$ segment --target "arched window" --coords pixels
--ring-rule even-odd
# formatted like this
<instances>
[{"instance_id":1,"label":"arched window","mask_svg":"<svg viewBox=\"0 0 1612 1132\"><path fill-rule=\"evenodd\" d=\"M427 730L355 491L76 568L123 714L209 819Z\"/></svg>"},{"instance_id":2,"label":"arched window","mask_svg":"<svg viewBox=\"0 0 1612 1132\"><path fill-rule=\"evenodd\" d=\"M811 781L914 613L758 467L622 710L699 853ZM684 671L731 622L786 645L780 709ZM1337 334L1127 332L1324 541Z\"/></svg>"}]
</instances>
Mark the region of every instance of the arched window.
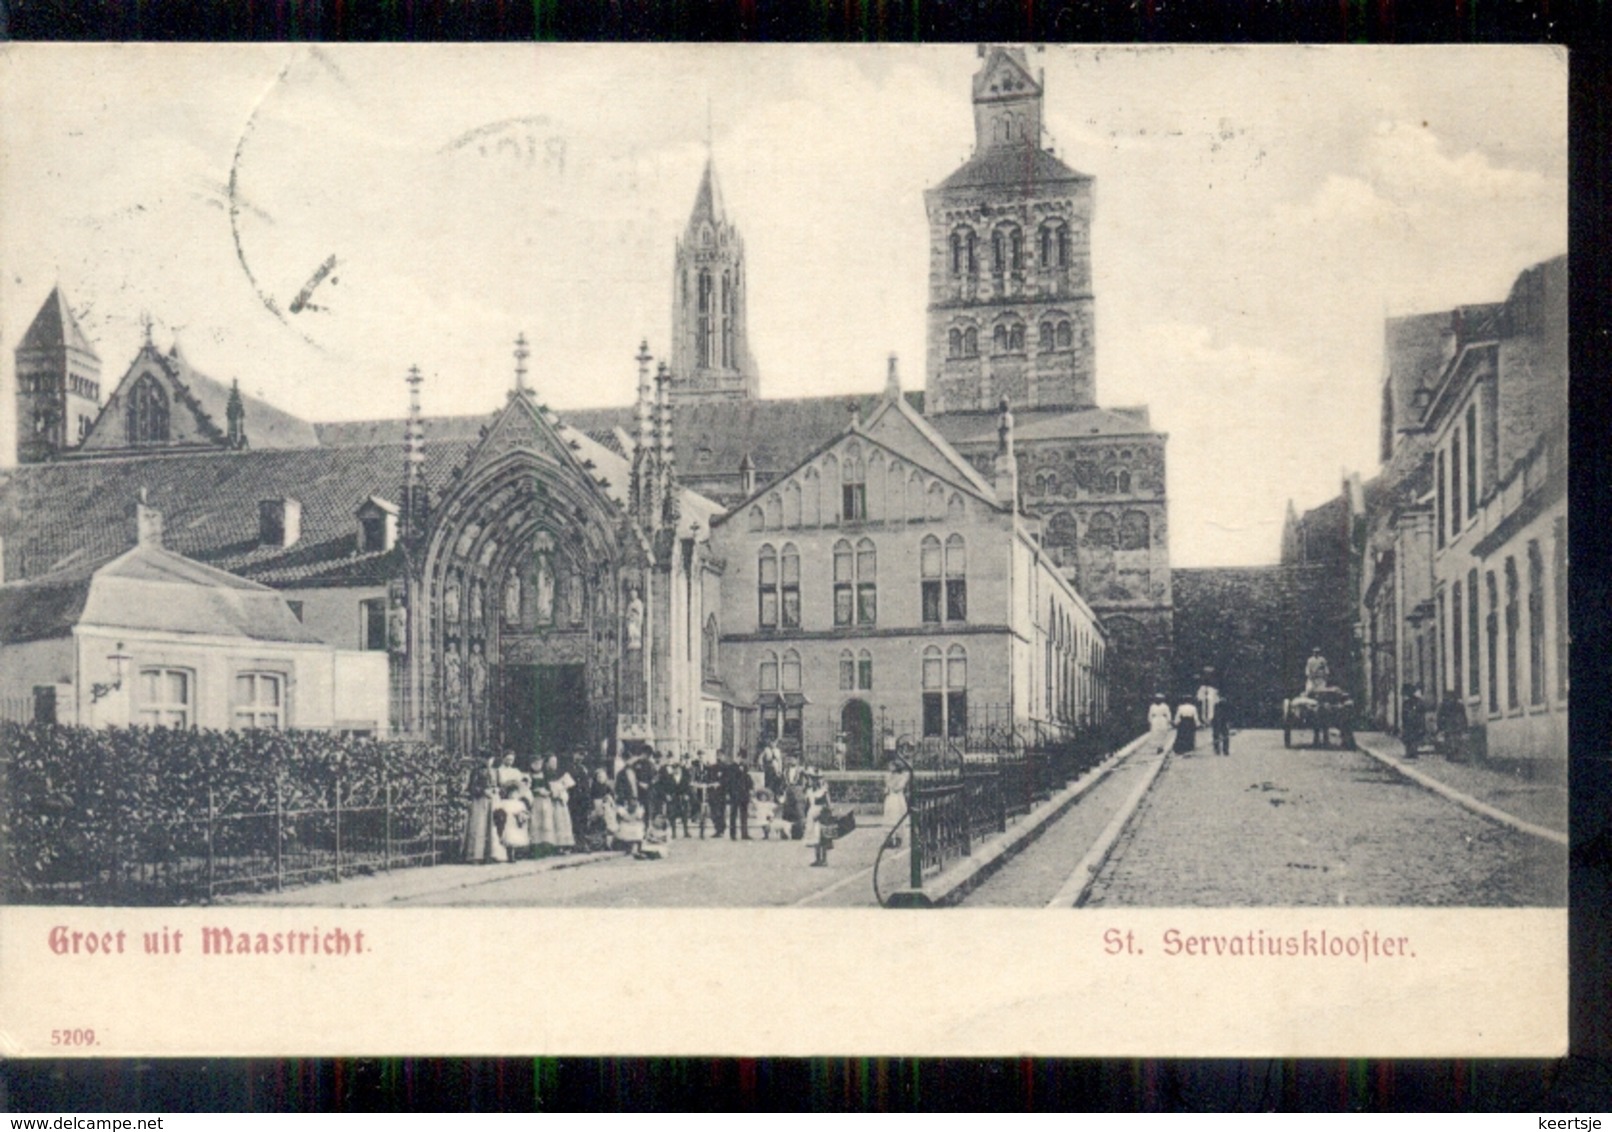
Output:
<instances>
[{"instance_id":1,"label":"arched window","mask_svg":"<svg viewBox=\"0 0 1612 1132\"><path fill-rule=\"evenodd\" d=\"M783 628L799 628L801 623L800 612L800 560L797 547L792 542L783 546L780 558L781 624Z\"/></svg>"},{"instance_id":2,"label":"arched window","mask_svg":"<svg viewBox=\"0 0 1612 1132\"><path fill-rule=\"evenodd\" d=\"M1119 479L1117 471L1111 470L1105 473L1103 478L1104 490L1110 494L1119 492Z\"/></svg>"},{"instance_id":3,"label":"arched window","mask_svg":"<svg viewBox=\"0 0 1612 1132\"><path fill-rule=\"evenodd\" d=\"M1072 330L1072 323L1067 320L1060 320L1056 328L1056 340L1057 348L1061 350L1071 349L1073 345Z\"/></svg>"},{"instance_id":4,"label":"arched window","mask_svg":"<svg viewBox=\"0 0 1612 1132\"><path fill-rule=\"evenodd\" d=\"M781 691L798 693L801 689L802 672L800 654L791 648L784 653L781 668Z\"/></svg>"},{"instance_id":5,"label":"arched window","mask_svg":"<svg viewBox=\"0 0 1612 1132\"><path fill-rule=\"evenodd\" d=\"M967 611L966 548L963 535L953 533L947 540L945 548L946 602L946 620L952 622L966 621Z\"/></svg>"},{"instance_id":6,"label":"arched window","mask_svg":"<svg viewBox=\"0 0 1612 1132\"><path fill-rule=\"evenodd\" d=\"M1061 511L1054 514L1048 523L1045 539L1047 545L1054 548L1071 547L1075 546L1078 540L1077 522L1072 513Z\"/></svg>"},{"instance_id":7,"label":"arched window","mask_svg":"<svg viewBox=\"0 0 1612 1132\"><path fill-rule=\"evenodd\" d=\"M1529 702L1535 706L1545 703L1545 619L1544 562L1538 540L1530 540L1527 547L1528 567L1528 591L1527 595L1529 658Z\"/></svg>"},{"instance_id":8,"label":"arched window","mask_svg":"<svg viewBox=\"0 0 1612 1132\"><path fill-rule=\"evenodd\" d=\"M839 657L839 688L842 692L855 690L856 682L856 657L849 649L843 649Z\"/></svg>"},{"instance_id":9,"label":"arched window","mask_svg":"<svg viewBox=\"0 0 1612 1132\"><path fill-rule=\"evenodd\" d=\"M137 689L135 722L148 727L188 728L192 722L194 707L194 673L187 669L165 668L146 668L141 670Z\"/></svg>"},{"instance_id":10,"label":"arched window","mask_svg":"<svg viewBox=\"0 0 1612 1132\"><path fill-rule=\"evenodd\" d=\"M233 702L232 726L236 729L281 729L285 724L284 674L273 672L243 672L236 675Z\"/></svg>"},{"instance_id":11,"label":"arched window","mask_svg":"<svg viewBox=\"0 0 1612 1132\"><path fill-rule=\"evenodd\" d=\"M976 357L978 353L978 333L976 328L969 327L964 330L963 353L965 357Z\"/></svg>"},{"instance_id":12,"label":"arched window","mask_svg":"<svg viewBox=\"0 0 1612 1132\"><path fill-rule=\"evenodd\" d=\"M1042 321L1039 327L1038 349L1042 352L1052 352L1055 348L1056 337L1054 325L1049 321Z\"/></svg>"},{"instance_id":13,"label":"arched window","mask_svg":"<svg viewBox=\"0 0 1612 1132\"><path fill-rule=\"evenodd\" d=\"M718 646L719 638L717 617L713 614L707 617L704 628L702 643L702 668L705 679L713 681L718 678Z\"/></svg>"},{"instance_id":14,"label":"arched window","mask_svg":"<svg viewBox=\"0 0 1612 1132\"><path fill-rule=\"evenodd\" d=\"M782 499L777 493L773 493L765 501L766 524L769 529L779 529L782 525Z\"/></svg>"},{"instance_id":15,"label":"arched window","mask_svg":"<svg viewBox=\"0 0 1612 1132\"><path fill-rule=\"evenodd\" d=\"M734 316L734 298L730 273L725 271L722 276L721 313L722 318L721 363L725 368L735 365Z\"/></svg>"},{"instance_id":16,"label":"arched window","mask_svg":"<svg viewBox=\"0 0 1612 1132\"><path fill-rule=\"evenodd\" d=\"M765 520L763 510L758 506L753 506L748 513L748 529L751 531L760 531L764 529L765 525Z\"/></svg>"},{"instance_id":17,"label":"arched window","mask_svg":"<svg viewBox=\"0 0 1612 1132\"><path fill-rule=\"evenodd\" d=\"M1147 549L1149 542L1149 517L1142 511L1125 511L1121 519L1120 534L1120 549L1129 550Z\"/></svg>"},{"instance_id":18,"label":"arched window","mask_svg":"<svg viewBox=\"0 0 1612 1132\"><path fill-rule=\"evenodd\" d=\"M1487 666L1487 690L1490 714L1498 714L1500 710L1499 675L1499 601L1496 577L1493 571L1486 571L1485 578L1488 611L1485 619Z\"/></svg>"},{"instance_id":19,"label":"arched window","mask_svg":"<svg viewBox=\"0 0 1612 1132\"><path fill-rule=\"evenodd\" d=\"M993 274L999 277L1006 271L1007 259L1006 235L1002 229L997 229L992 234L992 268Z\"/></svg>"},{"instance_id":20,"label":"arched window","mask_svg":"<svg viewBox=\"0 0 1612 1132\"><path fill-rule=\"evenodd\" d=\"M948 333L948 357L957 358L962 356L963 342L962 331L957 328L951 328Z\"/></svg>"},{"instance_id":21,"label":"arched window","mask_svg":"<svg viewBox=\"0 0 1612 1132\"><path fill-rule=\"evenodd\" d=\"M923 728L925 736L960 738L967 733L967 654L961 645L950 645L943 658L938 646L929 646L924 650L922 665Z\"/></svg>"},{"instance_id":22,"label":"arched window","mask_svg":"<svg viewBox=\"0 0 1612 1132\"><path fill-rule=\"evenodd\" d=\"M1121 470L1118 474L1117 489L1120 494L1129 493L1132 489L1132 484L1131 473L1127 470Z\"/></svg>"},{"instance_id":23,"label":"arched window","mask_svg":"<svg viewBox=\"0 0 1612 1132\"><path fill-rule=\"evenodd\" d=\"M961 230L954 230L950 235L951 253L951 272L955 275L961 274L963 267L963 242Z\"/></svg>"},{"instance_id":24,"label":"arched window","mask_svg":"<svg viewBox=\"0 0 1612 1132\"><path fill-rule=\"evenodd\" d=\"M866 484L865 466L860 455L860 449L847 447L842 465L842 517L845 522L860 521L867 519Z\"/></svg>"},{"instance_id":25,"label":"arched window","mask_svg":"<svg viewBox=\"0 0 1612 1132\"><path fill-rule=\"evenodd\" d=\"M697 281L696 356L698 366L709 367L712 363L714 332L714 301L712 276L708 270L698 272Z\"/></svg>"},{"instance_id":26,"label":"arched window","mask_svg":"<svg viewBox=\"0 0 1612 1132\"><path fill-rule=\"evenodd\" d=\"M993 351L999 354L1007 352L1009 347L1008 326L998 323L993 330Z\"/></svg>"},{"instance_id":27,"label":"arched window","mask_svg":"<svg viewBox=\"0 0 1612 1132\"><path fill-rule=\"evenodd\" d=\"M942 617L943 549L940 541L935 535L926 535L920 543L920 571L922 620L927 623L941 623Z\"/></svg>"},{"instance_id":28,"label":"arched window","mask_svg":"<svg viewBox=\"0 0 1612 1132\"><path fill-rule=\"evenodd\" d=\"M1023 270L1023 238L1021 230L1015 226L1009 229L1009 263L1011 270L1017 272Z\"/></svg>"},{"instance_id":29,"label":"arched window","mask_svg":"<svg viewBox=\"0 0 1612 1132\"><path fill-rule=\"evenodd\" d=\"M857 600L856 620L859 625L872 625L876 623L877 605L877 586L876 551L872 539L864 538L858 542L856 550Z\"/></svg>"},{"instance_id":30,"label":"arched window","mask_svg":"<svg viewBox=\"0 0 1612 1132\"><path fill-rule=\"evenodd\" d=\"M1508 710L1516 710L1520 705L1518 670L1519 633L1520 627L1519 582L1515 558L1508 556L1505 562L1505 656L1507 703Z\"/></svg>"},{"instance_id":31,"label":"arched window","mask_svg":"<svg viewBox=\"0 0 1612 1132\"><path fill-rule=\"evenodd\" d=\"M1063 223L1054 221L1043 225L1040 231L1040 259L1043 266L1050 267L1065 268L1068 264L1068 228Z\"/></svg>"},{"instance_id":32,"label":"arched window","mask_svg":"<svg viewBox=\"0 0 1612 1132\"><path fill-rule=\"evenodd\" d=\"M932 482L929 486L926 496L926 513L928 518L932 520L942 520L945 516L946 503L944 488L939 482Z\"/></svg>"},{"instance_id":33,"label":"arched window","mask_svg":"<svg viewBox=\"0 0 1612 1132\"><path fill-rule=\"evenodd\" d=\"M779 667L776 653L768 652L763 655L760 665L759 678L759 690L764 693L777 693L779 685Z\"/></svg>"},{"instance_id":34,"label":"arched window","mask_svg":"<svg viewBox=\"0 0 1612 1132\"><path fill-rule=\"evenodd\" d=\"M1026 347L1025 328L1024 323L1016 322L1009 326L1009 338L1008 347L1010 353L1023 353Z\"/></svg>"},{"instance_id":35,"label":"arched window","mask_svg":"<svg viewBox=\"0 0 1612 1132\"><path fill-rule=\"evenodd\" d=\"M138 380L129 392L127 414L127 434L129 442L134 445L166 443L169 439L170 421L168 396L157 379L148 374Z\"/></svg>"},{"instance_id":36,"label":"arched window","mask_svg":"<svg viewBox=\"0 0 1612 1132\"><path fill-rule=\"evenodd\" d=\"M854 622L854 583L855 565L854 554L850 542L842 539L834 544L833 554L834 620L835 626L848 626Z\"/></svg>"},{"instance_id":37,"label":"arched window","mask_svg":"<svg viewBox=\"0 0 1612 1132\"><path fill-rule=\"evenodd\" d=\"M873 688L873 663L872 656L869 650L863 649L858 653L856 681L858 690L870 692Z\"/></svg>"},{"instance_id":38,"label":"arched window","mask_svg":"<svg viewBox=\"0 0 1612 1132\"><path fill-rule=\"evenodd\" d=\"M1105 511L1094 514L1088 524L1085 542L1087 546L1113 548L1116 544L1116 537L1114 517Z\"/></svg>"},{"instance_id":39,"label":"arched window","mask_svg":"<svg viewBox=\"0 0 1612 1132\"><path fill-rule=\"evenodd\" d=\"M821 477L816 467L812 466L807 468L803 478L803 497L802 520L806 527L817 527L821 520Z\"/></svg>"},{"instance_id":40,"label":"arched window","mask_svg":"<svg viewBox=\"0 0 1612 1132\"><path fill-rule=\"evenodd\" d=\"M802 521L802 489L799 481L792 479L784 487L783 498L782 526L789 529L798 529Z\"/></svg>"},{"instance_id":41,"label":"arched window","mask_svg":"<svg viewBox=\"0 0 1612 1132\"><path fill-rule=\"evenodd\" d=\"M758 553L758 622L762 629L778 628L779 605L778 562L775 550L770 544L763 544Z\"/></svg>"}]
</instances>

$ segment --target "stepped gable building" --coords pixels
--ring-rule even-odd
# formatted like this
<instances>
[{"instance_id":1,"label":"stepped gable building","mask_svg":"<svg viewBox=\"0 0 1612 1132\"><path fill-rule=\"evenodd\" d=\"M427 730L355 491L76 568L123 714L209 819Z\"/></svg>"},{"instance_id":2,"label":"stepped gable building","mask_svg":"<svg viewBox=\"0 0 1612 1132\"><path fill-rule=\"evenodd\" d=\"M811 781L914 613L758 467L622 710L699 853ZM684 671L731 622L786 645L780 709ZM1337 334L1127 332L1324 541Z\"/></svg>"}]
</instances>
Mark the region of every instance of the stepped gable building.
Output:
<instances>
[{"instance_id":1,"label":"stepped gable building","mask_svg":"<svg viewBox=\"0 0 1612 1132\"><path fill-rule=\"evenodd\" d=\"M1090 235L1095 181L1065 165L1045 144L1042 77L1031 72L1022 48L982 48L982 63L973 80L975 143L973 157L925 196L931 232L925 411L940 434L984 471L995 457L995 405L1005 397L1016 417L1016 448L1024 506L1044 519L1044 545L1104 622L1110 637L1108 669L1116 718L1141 720L1148 697L1170 681L1173 627L1171 573L1168 543L1165 435L1151 429L1146 408L1104 408L1097 406Z\"/></svg>"}]
</instances>

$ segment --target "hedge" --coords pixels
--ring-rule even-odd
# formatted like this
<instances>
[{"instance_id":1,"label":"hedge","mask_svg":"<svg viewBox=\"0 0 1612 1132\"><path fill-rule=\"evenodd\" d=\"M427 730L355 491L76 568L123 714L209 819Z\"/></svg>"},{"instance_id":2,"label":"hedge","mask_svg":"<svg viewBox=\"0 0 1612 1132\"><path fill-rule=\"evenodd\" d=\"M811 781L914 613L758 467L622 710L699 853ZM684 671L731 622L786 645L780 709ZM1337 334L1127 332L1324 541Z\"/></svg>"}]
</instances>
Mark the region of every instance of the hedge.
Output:
<instances>
[{"instance_id":1,"label":"hedge","mask_svg":"<svg viewBox=\"0 0 1612 1132\"><path fill-rule=\"evenodd\" d=\"M337 803L356 810L385 800L433 800L446 816L462 807L467 778L464 765L438 747L426 744L355 739L314 731L219 731L134 728L94 729L0 722L0 882L6 902L119 899L129 893L129 877L147 876L149 886L174 887L160 879L200 853L276 853L271 823L241 816L285 812L319 815ZM188 898L184 891L143 893L157 901ZM298 836L294 821L282 830L282 841Z\"/></svg>"}]
</instances>

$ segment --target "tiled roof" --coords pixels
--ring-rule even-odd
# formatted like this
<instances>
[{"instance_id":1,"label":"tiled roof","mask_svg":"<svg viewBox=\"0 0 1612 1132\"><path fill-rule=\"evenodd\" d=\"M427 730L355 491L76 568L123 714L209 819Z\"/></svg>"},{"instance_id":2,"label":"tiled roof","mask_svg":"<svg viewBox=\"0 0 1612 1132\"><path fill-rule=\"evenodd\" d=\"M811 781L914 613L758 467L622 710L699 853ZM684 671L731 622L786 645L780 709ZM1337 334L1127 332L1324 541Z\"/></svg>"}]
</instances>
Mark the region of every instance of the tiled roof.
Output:
<instances>
[{"instance_id":1,"label":"tiled roof","mask_svg":"<svg viewBox=\"0 0 1612 1132\"><path fill-rule=\"evenodd\" d=\"M201 564L159 546L137 546L107 561L70 568L35 580L0 586L0 640L12 642L62 635L78 624L108 629L245 637L256 640L313 643L318 639L302 626L277 591Z\"/></svg>"},{"instance_id":2,"label":"tiled roof","mask_svg":"<svg viewBox=\"0 0 1612 1132\"><path fill-rule=\"evenodd\" d=\"M405 421L402 417L384 419L314 423L313 427L319 444L326 447L374 446L390 445L401 448ZM497 413L489 412L484 414L429 417L422 418L427 446L436 441L460 441L471 444L477 441L481 427L489 426Z\"/></svg>"},{"instance_id":3,"label":"tiled roof","mask_svg":"<svg viewBox=\"0 0 1612 1132\"><path fill-rule=\"evenodd\" d=\"M16 580L122 552L133 540L133 508L143 488L149 505L164 513L164 545L190 557L240 576L271 584L344 585L379 584L397 573L389 554L357 552L355 509L370 495L396 501L402 476L401 445L394 443L383 446L171 453L159 456L125 456L24 466L0 470L0 539L4 540L5 577ZM258 504L262 499L294 497L302 504L301 537L291 548L259 545ZM427 445L426 480L435 495L442 490L453 464L465 456L466 445Z\"/></svg>"},{"instance_id":4,"label":"tiled roof","mask_svg":"<svg viewBox=\"0 0 1612 1132\"><path fill-rule=\"evenodd\" d=\"M52 290L17 346L18 351L50 349L64 345L98 358L94 349L78 324L59 286Z\"/></svg>"},{"instance_id":5,"label":"tiled roof","mask_svg":"<svg viewBox=\"0 0 1612 1132\"><path fill-rule=\"evenodd\" d=\"M1073 170L1053 154L1033 144L994 146L978 152L966 163L941 182L937 189L946 190L982 187L997 189L1018 189L1022 196L1037 196L1044 192L1048 184L1089 181L1091 177Z\"/></svg>"}]
</instances>

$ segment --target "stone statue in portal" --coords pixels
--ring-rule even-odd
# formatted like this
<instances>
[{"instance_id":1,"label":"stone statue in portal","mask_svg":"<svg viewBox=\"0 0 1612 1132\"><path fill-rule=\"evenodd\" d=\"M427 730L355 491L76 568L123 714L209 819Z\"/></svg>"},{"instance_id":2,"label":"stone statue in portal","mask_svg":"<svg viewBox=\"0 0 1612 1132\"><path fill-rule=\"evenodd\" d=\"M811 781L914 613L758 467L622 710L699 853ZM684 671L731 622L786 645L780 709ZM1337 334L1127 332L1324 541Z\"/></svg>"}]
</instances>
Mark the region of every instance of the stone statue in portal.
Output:
<instances>
[{"instance_id":1,"label":"stone statue in portal","mask_svg":"<svg viewBox=\"0 0 1612 1132\"><path fill-rule=\"evenodd\" d=\"M503 593L503 614L505 622L509 624L518 624L520 619L521 591L521 582L518 570L511 569L506 577Z\"/></svg>"},{"instance_id":2,"label":"stone statue in portal","mask_svg":"<svg viewBox=\"0 0 1612 1132\"><path fill-rule=\"evenodd\" d=\"M480 644L473 647L468 666L470 699L474 705L485 703L488 669Z\"/></svg>"},{"instance_id":3,"label":"stone statue in portal","mask_svg":"<svg viewBox=\"0 0 1612 1132\"><path fill-rule=\"evenodd\" d=\"M636 588L631 591L631 597L627 607L625 623L626 635L626 647L629 652L641 652L643 641L643 622L645 606Z\"/></svg>"},{"instance_id":4,"label":"stone statue in portal","mask_svg":"<svg viewBox=\"0 0 1612 1132\"><path fill-rule=\"evenodd\" d=\"M580 571L572 571L568 576L567 582L566 603L567 616L571 625L580 625L585 619L585 596L583 578Z\"/></svg>"},{"instance_id":5,"label":"stone statue in portal","mask_svg":"<svg viewBox=\"0 0 1612 1132\"><path fill-rule=\"evenodd\" d=\"M451 579L448 584L443 594L443 617L445 622L450 624L458 621L460 615L461 601L461 591L458 579Z\"/></svg>"},{"instance_id":6,"label":"stone statue in portal","mask_svg":"<svg viewBox=\"0 0 1612 1132\"><path fill-rule=\"evenodd\" d=\"M469 591L469 617L472 625L478 627L482 625L484 617L485 592L482 582L478 579L472 581Z\"/></svg>"},{"instance_id":7,"label":"stone statue in portal","mask_svg":"<svg viewBox=\"0 0 1612 1132\"><path fill-rule=\"evenodd\" d=\"M554 616L555 584L549 556L545 553L541 553L537 556L535 586L537 614L537 619L540 624L552 624Z\"/></svg>"},{"instance_id":8,"label":"stone statue in portal","mask_svg":"<svg viewBox=\"0 0 1612 1132\"><path fill-rule=\"evenodd\" d=\"M462 662L457 652L448 652L444 662L444 694L449 712L456 712L462 697Z\"/></svg>"}]
</instances>

